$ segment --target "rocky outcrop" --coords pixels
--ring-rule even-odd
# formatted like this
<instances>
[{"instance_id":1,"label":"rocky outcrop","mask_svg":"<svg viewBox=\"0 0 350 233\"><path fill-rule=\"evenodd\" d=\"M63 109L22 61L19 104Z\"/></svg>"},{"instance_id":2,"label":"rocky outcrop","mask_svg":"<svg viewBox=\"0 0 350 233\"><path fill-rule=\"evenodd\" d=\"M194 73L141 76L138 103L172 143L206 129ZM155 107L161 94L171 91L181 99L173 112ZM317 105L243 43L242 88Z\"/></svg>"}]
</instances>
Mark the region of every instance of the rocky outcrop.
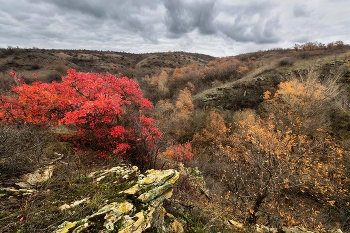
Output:
<instances>
[{"instance_id":1,"label":"rocky outcrop","mask_svg":"<svg viewBox=\"0 0 350 233\"><path fill-rule=\"evenodd\" d=\"M132 167L124 166L122 167L117 167L92 173L88 176L95 182L102 182L105 178L110 182L121 184L125 183L125 189L116 191L116 195L124 197L124 201L118 202L113 202L105 205L96 212L77 221L66 221L57 228L56 233L75 232L90 232L93 230L100 232L120 232L124 233L133 232L142 232L150 228L157 228L159 232L183 232L182 224L171 215L166 212L162 205L164 200L172 197L172 188L179 177L179 173L173 169L165 170L149 170L144 174L139 174L137 167ZM60 207L61 211L89 200L84 199L70 204L66 204Z\"/></svg>"}]
</instances>

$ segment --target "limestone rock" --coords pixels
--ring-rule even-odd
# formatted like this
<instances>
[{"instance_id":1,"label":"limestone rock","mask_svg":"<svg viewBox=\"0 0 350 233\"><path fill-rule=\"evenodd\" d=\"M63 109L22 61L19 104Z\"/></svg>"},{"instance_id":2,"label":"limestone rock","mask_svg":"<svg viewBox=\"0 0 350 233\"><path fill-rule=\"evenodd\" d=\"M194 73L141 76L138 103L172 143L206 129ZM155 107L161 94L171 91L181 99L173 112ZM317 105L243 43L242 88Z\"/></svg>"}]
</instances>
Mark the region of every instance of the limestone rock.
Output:
<instances>
[{"instance_id":1,"label":"limestone rock","mask_svg":"<svg viewBox=\"0 0 350 233\"><path fill-rule=\"evenodd\" d=\"M178 179L179 177L179 173L174 170L170 170L154 172L156 171L152 170L145 178L145 181L148 177L148 181L152 180L152 182L150 183L146 182L140 184L152 184L155 187L140 195L137 199L143 203L146 203L158 197L163 194L168 190L172 188L174 184Z\"/></svg>"},{"instance_id":2,"label":"limestone rock","mask_svg":"<svg viewBox=\"0 0 350 233\"><path fill-rule=\"evenodd\" d=\"M157 222L164 222L165 210L162 206L164 200L172 197L172 188L179 177L179 173L173 169L165 170L148 170L144 175L140 175L137 167L120 166L109 169L90 173L89 176L96 182L100 182L108 177L108 181L116 182L120 183L125 182L134 182L134 186L115 194L125 196L126 200L122 203L114 202L104 206L95 213L77 221L70 222L66 221L56 228L56 233L73 232L89 232L93 230L100 232L119 232L123 233L136 232L142 232L155 226ZM181 223L174 218L170 225L166 227L166 232L184 232ZM88 200L84 199L68 205L69 204L61 205L60 209L70 208Z\"/></svg>"},{"instance_id":3,"label":"limestone rock","mask_svg":"<svg viewBox=\"0 0 350 233\"><path fill-rule=\"evenodd\" d=\"M16 189L12 187L6 187L4 188L0 188L0 197L5 196L18 196L22 197L23 196L27 196L32 194L37 190L31 189Z\"/></svg>"},{"instance_id":4,"label":"limestone rock","mask_svg":"<svg viewBox=\"0 0 350 233\"><path fill-rule=\"evenodd\" d=\"M105 170L102 170L90 173L87 177L92 178L97 182L99 182L107 177L113 177L114 181L114 183L119 183L133 179L139 174L139 170L136 166L132 166L132 167L124 165L120 165L122 166L113 167L109 169Z\"/></svg>"},{"instance_id":5,"label":"limestone rock","mask_svg":"<svg viewBox=\"0 0 350 233\"><path fill-rule=\"evenodd\" d=\"M84 198L84 199L76 201L70 204L71 205L65 204L63 205L58 208L62 211L70 208L71 208L75 207L85 202L89 201L89 198Z\"/></svg>"},{"instance_id":6,"label":"limestone rock","mask_svg":"<svg viewBox=\"0 0 350 233\"><path fill-rule=\"evenodd\" d=\"M276 233L278 232L277 228L270 228L266 226L262 225L258 225L258 223L255 227L255 232L260 233Z\"/></svg>"},{"instance_id":7,"label":"limestone rock","mask_svg":"<svg viewBox=\"0 0 350 233\"><path fill-rule=\"evenodd\" d=\"M30 186L34 187L46 181L51 178L55 167L55 165L51 165L41 168L38 169L32 173L25 174L23 177L24 183L20 182L16 184L20 186L20 187L27 188Z\"/></svg>"},{"instance_id":8,"label":"limestone rock","mask_svg":"<svg viewBox=\"0 0 350 233\"><path fill-rule=\"evenodd\" d=\"M230 222L235 228L239 229L243 229L244 227L245 226L241 223L234 220L229 220L229 224Z\"/></svg>"},{"instance_id":9,"label":"limestone rock","mask_svg":"<svg viewBox=\"0 0 350 233\"><path fill-rule=\"evenodd\" d=\"M71 228L75 227L77 223L75 222L65 222L59 226L56 232L64 233L68 233Z\"/></svg>"},{"instance_id":10,"label":"limestone rock","mask_svg":"<svg viewBox=\"0 0 350 233\"><path fill-rule=\"evenodd\" d=\"M177 220L175 218L171 225L171 228L169 232L179 233L183 233L184 231L183 226L184 225Z\"/></svg>"},{"instance_id":11,"label":"limestone rock","mask_svg":"<svg viewBox=\"0 0 350 233\"><path fill-rule=\"evenodd\" d=\"M146 203L156 198L164 193L168 190L172 188L174 184L179 178L179 173L173 169L165 170L153 170L153 169L146 172L145 176L139 176L139 179L135 185L128 189L121 192L121 194L132 195L138 195L137 199L143 203Z\"/></svg>"},{"instance_id":12,"label":"limestone rock","mask_svg":"<svg viewBox=\"0 0 350 233\"><path fill-rule=\"evenodd\" d=\"M16 184L16 185L23 189L31 189L32 187L33 186L28 183L23 181L21 181L14 184Z\"/></svg>"},{"instance_id":13,"label":"limestone rock","mask_svg":"<svg viewBox=\"0 0 350 233\"><path fill-rule=\"evenodd\" d=\"M163 208L165 207L160 207L159 210L154 217L154 218L158 220L153 224L152 229L154 229L154 232L164 232L181 233L185 232L183 223L181 222L177 219L171 214L167 213L167 211Z\"/></svg>"}]
</instances>

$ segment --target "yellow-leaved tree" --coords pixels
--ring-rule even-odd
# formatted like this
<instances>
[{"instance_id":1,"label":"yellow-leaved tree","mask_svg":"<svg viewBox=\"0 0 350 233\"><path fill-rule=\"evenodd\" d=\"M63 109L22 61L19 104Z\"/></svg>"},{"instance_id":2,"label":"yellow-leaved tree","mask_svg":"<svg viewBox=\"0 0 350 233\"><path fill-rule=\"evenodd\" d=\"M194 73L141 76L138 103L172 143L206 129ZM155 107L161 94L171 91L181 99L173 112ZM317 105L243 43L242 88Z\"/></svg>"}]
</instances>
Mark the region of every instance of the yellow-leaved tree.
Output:
<instances>
[{"instance_id":1,"label":"yellow-leaved tree","mask_svg":"<svg viewBox=\"0 0 350 233\"><path fill-rule=\"evenodd\" d=\"M160 74L158 75L152 76L151 80L150 78L150 84L154 86L155 86L158 93L158 95L162 96L166 96L164 95L168 94L169 90L167 86L168 80L168 75L166 71L162 70Z\"/></svg>"},{"instance_id":2,"label":"yellow-leaved tree","mask_svg":"<svg viewBox=\"0 0 350 233\"><path fill-rule=\"evenodd\" d=\"M211 185L212 191L223 198L227 205L232 204L232 213L251 223L257 223L277 227L297 225L320 230L335 227L337 223L344 226L349 223L350 206L348 185L349 179L346 174L345 158L349 158L349 152L337 144L330 131L332 109L337 108L337 101L340 91L336 80L319 81L314 74L310 73L308 77L301 79L294 79L280 84L275 94L265 93L263 106L259 109L260 115L251 110L235 112L233 125L230 129L223 123L208 123L207 127L194 136L193 143L200 167L205 175L207 181L216 180ZM209 141L216 142L214 147Z\"/></svg>"},{"instance_id":3,"label":"yellow-leaved tree","mask_svg":"<svg viewBox=\"0 0 350 233\"><path fill-rule=\"evenodd\" d=\"M172 139L180 143L184 143L191 139L193 132L193 124L194 104L192 103L192 99L191 92L186 88L182 89L184 90L180 90L178 97L174 104L166 100L162 100L157 103L155 107L153 117L158 121L158 126L163 133L164 140L168 140Z\"/></svg>"},{"instance_id":4,"label":"yellow-leaved tree","mask_svg":"<svg viewBox=\"0 0 350 233\"><path fill-rule=\"evenodd\" d=\"M327 205L327 211L335 213L336 209L330 211L329 208L336 200L344 205L348 194L344 186L345 177L344 172L345 166L341 163L345 152L342 148L335 144L331 137L325 135L312 137L295 133L289 126L281 125L274 115L270 115L267 119L262 119L257 115L249 115L244 119L236 122L234 133L230 135L229 144L219 152L231 166L231 169L223 173L223 179L232 195L232 199L240 209L246 220L252 223L257 223L259 217L264 213L266 222L277 227L296 225L301 225L314 228L324 221L324 206ZM306 216L313 216L308 221L304 221Z\"/></svg>"},{"instance_id":5,"label":"yellow-leaved tree","mask_svg":"<svg viewBox=\"0 0 350 233\"><path fill-rule=\"evenodd\" d=\"M267 93L265 93L266 100L264 105L268 110L273 112L280 121L292 128L294 132L299 132L308 134L312 134L321 129L327 130L331 125L331 112L337 107L339 96L342 94L338 84L338 78L329 78L322 82L317 78L317 73L312 70L305 77L300 80L300 79L295 78L289 81L283 82L279 84L279 87L272 99L269 99Z\"/></svg>"},{"instance_id":6,"label":"yellow-leaved tree","mask_svg":"<svg viewBox=\"0 0 350 233\"><path fill-rule=\"evenodd\" d=\"M196 154L201 155L208 155L209 157L207 158L208 162L212 162L214 160L214 156L220 147L225 143L228 131L228 129L225 124L224 120L220 113L214 110L211 110L206 118L205 123L206 126L199 132L194 135L192 142L196 149Z\"/></svg>"}]
</instances>

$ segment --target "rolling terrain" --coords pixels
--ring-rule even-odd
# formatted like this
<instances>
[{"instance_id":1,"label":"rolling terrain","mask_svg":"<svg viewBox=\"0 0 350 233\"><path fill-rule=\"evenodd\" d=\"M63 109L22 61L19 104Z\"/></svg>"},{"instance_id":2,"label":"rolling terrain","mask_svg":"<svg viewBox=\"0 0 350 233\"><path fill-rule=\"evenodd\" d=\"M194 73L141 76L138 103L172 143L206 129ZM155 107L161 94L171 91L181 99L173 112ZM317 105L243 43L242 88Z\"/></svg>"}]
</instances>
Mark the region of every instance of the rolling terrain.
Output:
<instances>
[{"instance_id":1,"label":"rolling terrain","mask_svg":"<svg viewBox=\"0 0 350 233\"><path fill-rule=\"evenodd\" d=\"M80 72L122 74L136 80L145 97L152 101L153 109L150 114L163 136L157 143L155 169L176 169L180 174L172 198L164 202L167 212L181 223L186 232L255 232L255 226L268 226L264 231L294 232L285 229L292 227L306 233L306 228L321 232L350 231L350 203L350 45L327 47L309 43L292 49L276 49L220 58L199 54L180 52L136 54L107 51L25 49L15 48L0 49L0 95L12 95L10 88L16 84L9 74L13 70L29 84L38 81L49 83L53 81L59 82L70 67ZM20 125L1 124L0 132L0 188L15 186L24 175L54 161L57 166L52 178L35 188L35 195L8 198L2 192L0 208L0 230L12 232L39 229L46 233L66 221L78 220L91 215L111 199L124 199L115 194L115 187L104 183L90 184L88 174L101 168L106 169L129 161L122 161L118 156L108 159L98 158L93 154L77 154L73 144L62 139L61 135L70 134L76 129L60 125L56 128L25 124ZM58 212L57 205L85 198L92 200L65 212ZM142 210L142 206L135 203L137 210ZM92 195L91 189L97 190Z\"/></svg>"},{"instance_id":2,"label":"rolling terrain","mask_svg":"<svg viewBox=\"0 0 350 233\"><path fill-rule=\"evenodd\" d=\"M73 68L81 72L101 72L120 73L130 77L159 74L163 70L169 72L178 67L182 67L194 63L201 65L205 65L215 58L207 55L182 52L154 53L142 54L135 54L120 52L97 51L77 50L55 50L33 49L23 49L12 48L8 49L0 49L0 72L6 75L9 71L14 70L21 74L26 79L33 81L36 79L51 81L57 79L61 76L66 74L67 69ZM39 74L35 78L33 74Z\"/></svg>"}]
</instances>

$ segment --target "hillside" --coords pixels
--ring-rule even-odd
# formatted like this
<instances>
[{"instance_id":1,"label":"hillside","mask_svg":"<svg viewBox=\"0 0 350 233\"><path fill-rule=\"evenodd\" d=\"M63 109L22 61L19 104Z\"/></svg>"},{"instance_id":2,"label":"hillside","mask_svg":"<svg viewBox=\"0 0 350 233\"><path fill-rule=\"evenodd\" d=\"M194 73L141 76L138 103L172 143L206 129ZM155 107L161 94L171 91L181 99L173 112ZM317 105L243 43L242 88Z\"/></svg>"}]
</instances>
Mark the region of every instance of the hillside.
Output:
<instances>
[{"instance_id":1,"label":"hillside","mask_svg":"<svg viewBox=\"0 0 350 233\"><path fill-rule=\"evenodd\" d=\"M0 120L0 230L4 232L31 232L35 229L41 232L76 232L93 232L110 229L135 230L175 232L311 232L350 232L350 214L350 46L338 43L327 45L308 43L291 49L276 49L220 58L199 54L176 52L140 54L104 51L23 49L16 48L0 49ZM96 74L71 73L72 83L60 79L70 67L80 72L123 74L132 79L96 79ZM27 86L16 94L10 91L11 86L18 85L8 73L13 70L28 83L39 80L42 84L33 84L35 88L26 94ZM41 171L37 178L47 177L37 183L30 179L37 171ZM167 178L148 176L154 173L165 174ZM118 213L123 206L128 206L127 212ZM151 136L146 126L158 133ZM99 158L101 147L108 150ZM155 200L147 199L155 193ZM101 174L97 179L90 174ZM120 144L126 150L118 151ZM142 94L150 103L141 98ZM147 112L146 106L153 108Z\"/></svg>"},{"instance_id":2,"label":"hillside","mask_svg":"<svg viewBox=\"0 0 350 233\"><path fill-rule=\"evenodd\" d=\"M21 74L26 79L32 81L36 79L49 81L59 79L61 75L65 75L68 68L72 68L82 72L102 72L121 73L130 77L137 76L152 75L160 73L163 70L170 71L177 67L182 67L194 63L204 65L215 58L207 55L182 52L154 53L142 54L135 54L120 52L97 51L79 50L55 50L33 49L25 49L10 48L6 49L0 49L0 72L4 74L9 72L10 70L14 70ZM39 74L35 78L33 74Z\"/></svg>"},{"instance_id":3,"label":"hillside","mask_svg":"<svg viewBox=\"0 0 350 233\"><path fill-rule=\"evenodd\" d=\"M341 76L339 81L347 85L350 74L348 67L350 59L350 52L348 48L344 49L327 51L322 50L298 52L291 50L279 50L275 51L259 52L237 56L236 58L242 60L253 60L251 67L247 73L240 79L232 82L228 82L218 87L210 88L194 96L194 101L203 106L219 106L225 109L236 109L248 107L253 107L249 103L253 101L262 101L262 95L266 90L273 91L281 81L285 81L297 76L301 76L311 69L320 71L324 77L332 74ZM233 106L235 101L231 100L236 97L239 102L244 102L241 106L237 103L237 107Z\"/></svg>"}]
</instances>

